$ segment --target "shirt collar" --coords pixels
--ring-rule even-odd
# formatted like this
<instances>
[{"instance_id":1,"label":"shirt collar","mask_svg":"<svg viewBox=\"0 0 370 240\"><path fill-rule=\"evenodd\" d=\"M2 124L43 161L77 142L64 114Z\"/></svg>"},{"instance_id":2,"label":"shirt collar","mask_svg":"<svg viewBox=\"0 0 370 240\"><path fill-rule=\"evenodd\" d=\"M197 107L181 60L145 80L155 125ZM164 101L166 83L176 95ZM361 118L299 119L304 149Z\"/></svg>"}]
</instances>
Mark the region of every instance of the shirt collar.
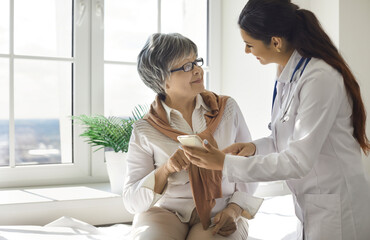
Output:
<instances>
[{"instance_id":1,"label":"shirt collar","mask_svg":"<svg viewBox=\"0 0 370 240\"><path fill-rule=\"evenodd\" d=\"M201 95L199 93L196 98L196 102L195 109L200 109L201 107L205 109L206 111L210 111L211 110L205 103Z\"/></svg>"},{"instance_id":2,"label":"shirt collar","mask_svg":"<svg viewBox=\"0 0 370 240\"><path fill-rule=\"evenodd\" d=\"M161 103L163 107L166 112L168 122L170 122L170 119L171 111L175 110L171 108L167 105L165 103L162 99L161 102Z\"/></svg>"},{"instance_id":3,"label":"shirt collar","mask_svg":"<svg viewBox=\"0 0 370 240\"><path fill-rule=\"evenodd\" d=\"M302 57L299 53L295 50L292 54L283 70L277 80L278 82L285 83L285 84L289 82L295 68L298 63Z\"/></svg>"},{"instance_id":4,"label":"shirt collar","mask_svg":"<svg viewBox=\"0 0 370 240\"><path fill-rule=\"evenodd\" d=\"M194 110L199 110L202 108L206 110L207 112L211 110L205 103L203 99L199 93L196 97L196 102ZM165 104L165 103L162 99L161 101L162 105L164 108L165 109L168 121L169 122L171 122L171 113L181 115L179 116L183 117L181 113L177 110L172 108Z\"/></svg>"}]
</instances>

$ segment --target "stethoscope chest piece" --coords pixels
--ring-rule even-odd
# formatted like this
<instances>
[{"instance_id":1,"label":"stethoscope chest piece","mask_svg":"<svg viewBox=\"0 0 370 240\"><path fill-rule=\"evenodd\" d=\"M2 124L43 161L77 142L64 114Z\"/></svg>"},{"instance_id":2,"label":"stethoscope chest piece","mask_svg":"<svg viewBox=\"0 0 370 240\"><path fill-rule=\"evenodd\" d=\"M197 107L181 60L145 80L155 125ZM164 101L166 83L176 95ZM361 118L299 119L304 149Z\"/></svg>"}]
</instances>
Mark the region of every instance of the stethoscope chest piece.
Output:
<instances>
[{"instance_id":1,"label":"stethoscope chest piece","mask_svg":"<svg viewBox=\"0 0 370 240\"><path fill-rule=\"evenodd\" d=\"M285 122L289 121L289 116L287 115L285 115L281 120L282 123L287 123Z\"/></svg>"}]
</instances>

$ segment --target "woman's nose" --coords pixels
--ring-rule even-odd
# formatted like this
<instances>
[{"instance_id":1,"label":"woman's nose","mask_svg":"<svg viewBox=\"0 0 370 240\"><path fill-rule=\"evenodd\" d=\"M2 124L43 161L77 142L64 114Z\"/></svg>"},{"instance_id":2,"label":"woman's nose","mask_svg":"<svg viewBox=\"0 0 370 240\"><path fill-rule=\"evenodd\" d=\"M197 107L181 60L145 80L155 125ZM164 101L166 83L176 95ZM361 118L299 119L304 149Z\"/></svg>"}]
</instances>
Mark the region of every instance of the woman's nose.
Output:
<instances>
[{"instance_id":1,"label":"woman's nose","mask_svg":"<svg viewBox=\"0 0 370 240\"><path fill-rule=\"evenodd\" d=\"M247 54L251 53L251 51L249 47L247 46L245 46L245 53Z\"/></svg>"},{"instance_id":2,"label":"woman's nose","mask_svg":"<svg viewBox=\"0 0 370 240\"><path fill-rule=\"evenodd\" d=\"M194 64L193 70L193 74L200 74L203 70L201 66L195 65Z\"/></svg>"}]
</instances>

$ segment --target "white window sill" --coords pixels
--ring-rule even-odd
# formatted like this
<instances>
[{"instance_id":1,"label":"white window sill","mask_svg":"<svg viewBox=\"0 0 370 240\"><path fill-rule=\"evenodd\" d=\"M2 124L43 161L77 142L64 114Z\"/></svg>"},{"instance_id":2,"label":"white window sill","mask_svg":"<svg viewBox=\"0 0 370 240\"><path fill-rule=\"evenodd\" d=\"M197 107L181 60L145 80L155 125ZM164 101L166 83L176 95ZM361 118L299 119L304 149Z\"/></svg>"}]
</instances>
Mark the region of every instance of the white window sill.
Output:
<instances>
[{"instance_id":1,"label":"white window sill","mask_svg":"<svg viewBox=\"0 0 370 240\"><path fill-rule=\"evenodd\" d=\"M100 225L118 223L126 223L132 221L133 215L127 212L124 206L121 196L110 192L110 188L109 183L100 183L98 184L68 185L69 186L53 186L34 188L30 188L4 189L0 190L0 225L45 225L63 216L67 216L75 218L93 225Z\"/></svg>"}]
</instances>

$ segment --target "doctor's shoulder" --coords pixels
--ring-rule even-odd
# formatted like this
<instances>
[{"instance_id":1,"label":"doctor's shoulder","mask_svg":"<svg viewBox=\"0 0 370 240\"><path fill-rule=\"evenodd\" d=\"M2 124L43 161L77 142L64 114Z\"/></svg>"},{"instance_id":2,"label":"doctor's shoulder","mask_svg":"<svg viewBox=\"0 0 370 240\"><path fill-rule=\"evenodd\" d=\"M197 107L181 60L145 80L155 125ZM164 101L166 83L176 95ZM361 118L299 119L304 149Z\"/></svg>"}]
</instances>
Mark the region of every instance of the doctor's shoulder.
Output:
<instances>
[{"instance_id":1,"label":"doctor's shoulder","mask_svg":"<svg viewBox=\"0 0 370 240\"><path fill-rule=\"evenodd\" d=\"M336 90L344 90L345 88L342 74L338 72L338 71L321 59L313 58L312 59L306 69L303 73L300 81L303 86L308 82L314 82L321 88L329 88L328 91Z\"/></svg>"}]
</instances>

